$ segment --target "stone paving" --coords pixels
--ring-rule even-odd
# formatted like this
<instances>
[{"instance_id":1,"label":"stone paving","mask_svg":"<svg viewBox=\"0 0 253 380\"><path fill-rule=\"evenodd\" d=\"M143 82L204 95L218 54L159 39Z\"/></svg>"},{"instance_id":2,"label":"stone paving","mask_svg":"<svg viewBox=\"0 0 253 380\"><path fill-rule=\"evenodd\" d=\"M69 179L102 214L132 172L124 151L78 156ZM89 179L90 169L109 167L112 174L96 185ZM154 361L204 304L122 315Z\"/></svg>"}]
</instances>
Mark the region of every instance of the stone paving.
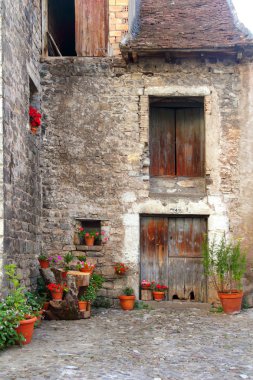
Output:
<instances>
[{"instance_id":1,"label":"stone paving","mask_svg":"<svg viewBox=\"0 0 253 380\"><path fill-rule=\"evenodd\" d=\"M45 379L55 380L62 379L82 379L86 380L99 379L163 380L168 379L175 380L222 379L253 379L253 310L247 310L238 315L232 316L211 313L193 308L184 310L161 309L149 310L135 310L131 312L126 312L116 309L99 309L90 320L72 321L44 321L41 327L36 330L32 343L22 348L16 347L7 350L0 354L0 380L7 380L32 379L36 380Z\"/></svg>"}]
</instances>

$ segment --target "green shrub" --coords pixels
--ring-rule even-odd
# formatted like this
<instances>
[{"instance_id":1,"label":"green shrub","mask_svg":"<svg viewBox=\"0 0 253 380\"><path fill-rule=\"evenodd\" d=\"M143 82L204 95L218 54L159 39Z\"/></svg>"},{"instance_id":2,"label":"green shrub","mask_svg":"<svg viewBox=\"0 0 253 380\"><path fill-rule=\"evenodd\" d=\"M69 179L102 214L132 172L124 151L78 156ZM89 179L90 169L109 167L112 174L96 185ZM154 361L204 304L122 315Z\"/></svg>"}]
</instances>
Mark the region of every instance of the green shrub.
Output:
<instances>
[{"instance_id":1,"label":"green shrub","mask_svg":"<svg viewBox=\"0 0 253 380\"><path fill-rule=\"evenodd\" d=\"M130 296L134 295L134 291L133 288L129 287L125 287L127 288L123 289L123 294L126 296Z\"/></svg>"}]
</instances>

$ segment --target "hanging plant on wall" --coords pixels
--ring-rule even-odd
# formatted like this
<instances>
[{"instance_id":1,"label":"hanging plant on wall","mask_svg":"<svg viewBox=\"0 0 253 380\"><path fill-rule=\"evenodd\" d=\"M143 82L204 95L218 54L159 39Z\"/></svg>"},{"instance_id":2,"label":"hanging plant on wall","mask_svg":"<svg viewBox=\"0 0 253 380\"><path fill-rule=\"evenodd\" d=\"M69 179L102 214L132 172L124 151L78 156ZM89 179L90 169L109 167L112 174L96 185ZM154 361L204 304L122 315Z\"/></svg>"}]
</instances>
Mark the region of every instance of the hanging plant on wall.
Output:
<instances>
[{"instance_id":1,"label":"hanging plant on wall","mask_svg":"<svg viewBox=\"0 0 253 380\"><path fill-rule=\"evenodd\" d=\"M36 134L36 133L38 129L41 125L41 115L37 110L37 109L31 106L29 108L30 126L32 134Z\"/></svg>"}]
</instances>

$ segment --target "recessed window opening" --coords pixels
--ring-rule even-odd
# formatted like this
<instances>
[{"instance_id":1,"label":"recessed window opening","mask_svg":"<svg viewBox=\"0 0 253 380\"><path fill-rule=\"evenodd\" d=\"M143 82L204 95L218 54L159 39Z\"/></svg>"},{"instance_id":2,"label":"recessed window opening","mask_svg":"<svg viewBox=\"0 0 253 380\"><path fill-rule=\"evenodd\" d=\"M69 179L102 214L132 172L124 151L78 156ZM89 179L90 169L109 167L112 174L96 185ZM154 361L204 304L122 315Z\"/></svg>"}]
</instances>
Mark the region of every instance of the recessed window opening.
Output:
<instances>
[{"instance_id":1,"label":"recessed window opening","mask_svg":"<svg viewBox=\"0 0 253 380\"><path fill-rule=\"evenodd\" d=\"M29 76L29 105L37 109L38 110L40 110L40 97L39 92L36 86L31 78Z\"/></svg>"},{"instance_id":2,"label":"recessed window opening","mask_svg":"<svg viewBox=\"0 0 253 380\"><path fill-rule=\"evenodd\" d=\"M44 42L43 51L46 56L84 56L93 57L105 56L108 48L109 28L109 4L108 0L43 0L43 14L45 18L43 20L43 38Z\"/></svg>"},{"instance_id":3,"label":"recessed window opening","mask_svg":"<svg viewBox=\"0 0 253 380\"><path fill-rule=\"evenodd\" d=\"M97 239L95 239L95 241L94 245L101 245L101 221L99 220L80 220L78 221L81 227L83 227L85 232L98 232L99 234L99 238ZM82 241L81 244L84 244L84 241Z\"/></svg>"},{"instance_id":4,"label":"recessed window opening","mask_svg":"<svg viewBox=\"0 0 253 380\"><path fill-rule=\"evenodd\" d=\"M150 169L150 176L160 176L203 177L205 165L205 153L204 149L205 145L204 110L204 101L203 97L176 97L172 98L160 97L150 97L150 126L149 133Z\"/></svg>"},{"instance_id":5,"label":"recessed window opening","mask_svg":"<svg viewBox=\"0 0 253 380\"><path fill-rule=\"evenodd\" d=\"M48 0L48 56L76 56L75 45L75 5L74 0Z\"/></svg>"}]
</instances>

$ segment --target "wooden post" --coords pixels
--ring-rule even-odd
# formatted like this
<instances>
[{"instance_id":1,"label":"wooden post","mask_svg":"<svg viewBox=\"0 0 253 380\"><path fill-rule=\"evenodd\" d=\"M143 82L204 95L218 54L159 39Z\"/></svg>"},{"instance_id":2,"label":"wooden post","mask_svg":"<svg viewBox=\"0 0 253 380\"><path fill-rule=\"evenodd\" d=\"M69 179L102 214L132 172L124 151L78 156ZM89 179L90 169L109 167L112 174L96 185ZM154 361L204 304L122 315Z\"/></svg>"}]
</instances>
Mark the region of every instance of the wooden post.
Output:
<instances>
[{"instance_id":1,"label":"wooden post","mask_svg":"<svg viewBox=\"0 0 253 380\"><path fill-rule=\"evenodd\" d=\"M47 58L48 56L48 15L48 0L43 0L41 1L42 13L41 11L42 17L41 23L42 25L42 57Z\"/></svg>"}]
</instances>

